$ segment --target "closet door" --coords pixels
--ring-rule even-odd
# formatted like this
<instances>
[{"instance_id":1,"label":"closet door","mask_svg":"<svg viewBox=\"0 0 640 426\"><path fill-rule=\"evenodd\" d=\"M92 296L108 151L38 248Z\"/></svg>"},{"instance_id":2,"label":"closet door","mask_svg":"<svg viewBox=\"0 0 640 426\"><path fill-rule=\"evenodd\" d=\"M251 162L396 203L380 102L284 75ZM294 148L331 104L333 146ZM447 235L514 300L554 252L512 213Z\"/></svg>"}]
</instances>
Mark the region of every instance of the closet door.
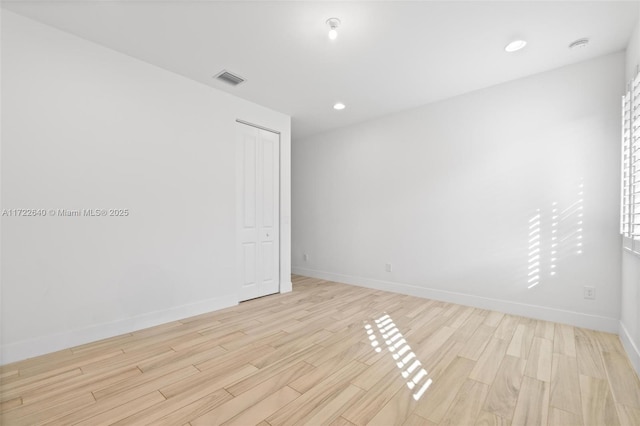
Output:
<instances>
[{"instance_id":1,"label":"closet door","mask_svg":"<svg viewBox=\"0 0 640 426\"><path fill-rule=\"evenodd\" d=\"M238 245L240 301L251 299L279 292L279 287L279 162L279 134L241 123L237 123L237 231Z\"/></svg>"}]
</instances>

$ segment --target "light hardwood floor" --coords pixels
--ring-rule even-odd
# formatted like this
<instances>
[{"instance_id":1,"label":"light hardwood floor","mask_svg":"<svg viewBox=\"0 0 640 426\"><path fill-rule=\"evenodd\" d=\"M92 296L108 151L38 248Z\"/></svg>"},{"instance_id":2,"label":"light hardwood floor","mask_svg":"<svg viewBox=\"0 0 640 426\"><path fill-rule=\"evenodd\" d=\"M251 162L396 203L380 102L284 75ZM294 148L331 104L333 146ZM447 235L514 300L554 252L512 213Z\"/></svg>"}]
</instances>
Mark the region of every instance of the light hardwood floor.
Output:
<instances>
[{"instance_id":1,"label":"light hardwood floor","mask_svg":"<svg viewBox=\"0 0 640 426\"><path fill-rule=\"evenodd\" d=\"M441 302L294 276L294 292L245 302L236 307L175 322L0 367L1 425L79 424L95 426L105 424L212 425L264 425L438 425L640 425L640 383L615 335Z\"/></svg>"}]
</instances>

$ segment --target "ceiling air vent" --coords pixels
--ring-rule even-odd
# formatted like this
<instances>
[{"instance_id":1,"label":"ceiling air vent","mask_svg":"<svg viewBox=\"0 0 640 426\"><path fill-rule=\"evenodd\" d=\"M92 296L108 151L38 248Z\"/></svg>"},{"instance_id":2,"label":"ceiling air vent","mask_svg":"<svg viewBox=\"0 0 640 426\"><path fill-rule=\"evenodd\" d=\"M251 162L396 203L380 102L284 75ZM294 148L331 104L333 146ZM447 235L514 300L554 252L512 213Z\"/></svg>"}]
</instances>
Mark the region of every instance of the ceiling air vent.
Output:
<instances>
[{"instance_id":1,"label":"ceiling air vent","mask_svg":"<svg viewBox=\"0 0 640 426\"><path fill-rule=\"evenodd\" d=\"M237 75L231 73L225 70L223 70L214 77L217 79L233 86L237 86L245 81L245 79Z\"/></svg>"}]
</instances>

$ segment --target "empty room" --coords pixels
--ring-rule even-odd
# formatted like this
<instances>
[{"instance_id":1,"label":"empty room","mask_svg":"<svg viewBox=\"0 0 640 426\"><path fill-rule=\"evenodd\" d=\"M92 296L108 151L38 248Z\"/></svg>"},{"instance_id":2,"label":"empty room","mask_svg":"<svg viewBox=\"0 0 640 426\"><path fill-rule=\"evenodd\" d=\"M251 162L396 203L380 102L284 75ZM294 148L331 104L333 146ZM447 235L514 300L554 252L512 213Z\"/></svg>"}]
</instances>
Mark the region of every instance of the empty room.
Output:
<instances>
[{"instance_id":1,"label":"empty room","mask_svg":"<svg viewBox=\"0 0 640 426\"><path fill-rule=\"evenodd\" d=\"M383 425L617 425L640 426L640 1L418 1L0 0L0 425L262 425Z\"/></svg>"}]
</instances>

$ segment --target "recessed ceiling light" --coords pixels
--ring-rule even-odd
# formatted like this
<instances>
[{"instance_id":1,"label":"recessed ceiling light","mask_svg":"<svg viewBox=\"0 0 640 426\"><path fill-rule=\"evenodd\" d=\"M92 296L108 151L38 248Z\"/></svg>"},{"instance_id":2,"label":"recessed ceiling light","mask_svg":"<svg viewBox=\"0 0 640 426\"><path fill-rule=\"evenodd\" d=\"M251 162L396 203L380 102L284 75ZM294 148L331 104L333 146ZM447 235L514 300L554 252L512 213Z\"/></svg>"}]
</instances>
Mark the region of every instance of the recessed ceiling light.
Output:
<instances>
[{"instance_id":1,"label":"recessed ceiling light","mask_svg":"<svg viewBox=\"0 0 640 426\"><path fill-rule=\"evenodd\" d=\"M570 43L568 47L571 49L584 47L588 45L589 43L589 39L587 38L582 38L577 40L576 40L571 43Z\"/></svg>"},{"instance_id":2,"label":"recessed ceiling light","mask_svg":"<svg viewBox=\"0 0 640 426\"><path fill-rule=\"evenodd\" d=\"M332 107L336 110L342 110L346 108L345 104L338 102Z\"/></svg>"},{"instance_id":3,"label":"recessed ceiling light","mask_svg":"<svg viewBox=\"0 0 640 426\"><path fill-rule=\"evenodd\" d=\"M505 47L505 51L510 53L515 52L524 48L527 44L527 42L523 40L515 40L511 42Z\"/></svg>"},{"instance_id":4,"label":"recessed ceiling light","mask_svg":"<svg viewBox=\"0 0 640 426\"><path fill-rule=\"evenodd\" d=\"M328 35L328 36L331 40L335 40L337 37L337 29L341 22L340 19L336 18L329 18L326 22L326 23L330 28Z\"/></svg>"}]
</instances>

